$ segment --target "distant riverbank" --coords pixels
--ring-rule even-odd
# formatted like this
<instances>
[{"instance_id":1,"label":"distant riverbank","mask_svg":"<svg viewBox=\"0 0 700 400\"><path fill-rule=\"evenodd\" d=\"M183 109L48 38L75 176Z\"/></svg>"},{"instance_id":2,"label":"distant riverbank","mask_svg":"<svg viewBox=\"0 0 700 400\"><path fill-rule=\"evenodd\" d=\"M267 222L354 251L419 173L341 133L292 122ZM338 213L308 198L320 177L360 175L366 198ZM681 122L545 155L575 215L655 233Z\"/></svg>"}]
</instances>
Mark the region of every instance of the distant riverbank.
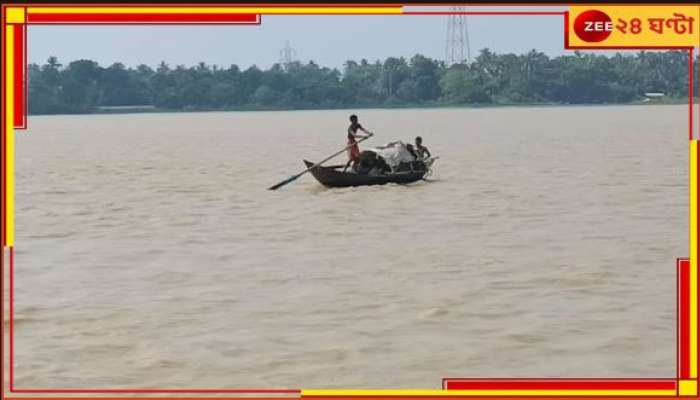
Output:
<instances>
[{"instance_id":1,"label":"distant riverbank","mask_svg":"<svg viewBox=\"0 0 700 400\"><path fill-rule=\"evenodd\" d=\"M315 111L373 109L379 110L386 109L431 109L478 108L547 107L616 106L637 105L641 106L648 105L679 105L688 103L687 99L681 98L666 98L664 99L646 101L642 100L620 103L596 103L574 104L548 102L532 103L496 103L484 104L480 103L466 104L405 104L372 106L368 105L359 105L355 107L287 107L263 106L249 106L218 108L201 108L191 107L183 109L176 109L160 108L153 106L144 106L116 107L112 109L93 110L88 112L51 114L28 114L32 116L53 115L90 115L125 114L172 113L223 112L293 111ZM700 98L694 97L694 104L700 103Z\"/></svg>"},{"instance_id":2,"label":"distant riverbank","mask_svg":"<svg viewBox=\"0 0 700 400\"><path fill-rule=\"evenodd\" d=\"M363 108L395 109L402 108L475 107L611 104L633 104L646 101L667 104L683 103L688 95L688 56L685 50L608 56L576 52L551 58L535 49L525 54L498 54L484 48L471 63L451 64L417 54L409 59L392 57L372 62L347 60L342 69L323 67L313 62L277 64L266 70L253 66L243 70L234 64L224 68L202 62L195 66L172 66L162 63L155 68L143 65L132 68L119 63L104 67L94 61L82 59L63 65L53 56L44 65L29 64L29 109L32 114L84 114L106 109L112 112L325 110Z\"/></svg>"}]
</instances>

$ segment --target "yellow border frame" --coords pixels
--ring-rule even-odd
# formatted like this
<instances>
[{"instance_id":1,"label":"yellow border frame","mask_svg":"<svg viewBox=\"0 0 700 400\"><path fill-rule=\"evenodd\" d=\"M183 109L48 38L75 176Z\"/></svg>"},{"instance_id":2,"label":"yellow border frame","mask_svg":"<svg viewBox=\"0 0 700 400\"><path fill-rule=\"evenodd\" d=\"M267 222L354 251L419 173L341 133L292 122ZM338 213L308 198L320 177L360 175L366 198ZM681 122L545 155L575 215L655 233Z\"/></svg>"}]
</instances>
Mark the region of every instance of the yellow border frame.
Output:
<instances>
[{"instance_id":1,"label":"yellow border frame","mask_svg":"<svg viewBox=\"0 0 700 400\"><path fill-rule=\"evenodd\" d=\"M7 154L6 166L7 178L5 198L7 210L6 232L6 243L8 247L14 246L14 129L13 125L14 103L14 91L6 89L14 87L14 32L11 24L26 24L27 15L47 13L102 13L106 14L135 13L176 13L240 13L305 15L310 14L402 14L402 6L392 7L200 7L37 7L8 7L4 29L5 44L4 48L5 66L5 115L4 128L6 136ZM691 319L690 379L678 380L678 391L662 390L469 390L443 390L421 389L389 390L378 389L360 390L345 389L329 390L301 389L301 397L380 396L408 397L413 396L476 396L598 396L602 397L619 396L646 396L657 397L698 396L697 377L698 346L697 341L697 278L697 251L698 235L697 231L698 157L698 140L689 140L690 231Z\"/></svg>"}]
</instances>

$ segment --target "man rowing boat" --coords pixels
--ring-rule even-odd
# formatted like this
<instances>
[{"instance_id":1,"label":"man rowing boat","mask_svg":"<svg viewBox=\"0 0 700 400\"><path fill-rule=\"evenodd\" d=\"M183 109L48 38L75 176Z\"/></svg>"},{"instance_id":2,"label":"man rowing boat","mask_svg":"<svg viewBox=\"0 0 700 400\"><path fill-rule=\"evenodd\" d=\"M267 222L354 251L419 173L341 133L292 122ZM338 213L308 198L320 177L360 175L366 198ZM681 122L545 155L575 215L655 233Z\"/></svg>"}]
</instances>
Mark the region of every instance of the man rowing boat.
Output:
<instances>
[{"instance_id":1,"label":"man rowing boat","mask_svg":"<svg viewBox=\"0 0 700 400\"><path fill-rule=\"evenodd\" d=\"M364 138L369 137L374 135L373 133L368 131L360 124L356 115L350 115L350 121L351 123L347 130L348 144L350 146L347 151L348 153L348 161L343 171L346 171L348 167L352 164L354 170L360 158L360 150L357 141L358 138ZM359 130L364 132L368 135L358 135L357 132Z\"/></svg>"}]
</instances>

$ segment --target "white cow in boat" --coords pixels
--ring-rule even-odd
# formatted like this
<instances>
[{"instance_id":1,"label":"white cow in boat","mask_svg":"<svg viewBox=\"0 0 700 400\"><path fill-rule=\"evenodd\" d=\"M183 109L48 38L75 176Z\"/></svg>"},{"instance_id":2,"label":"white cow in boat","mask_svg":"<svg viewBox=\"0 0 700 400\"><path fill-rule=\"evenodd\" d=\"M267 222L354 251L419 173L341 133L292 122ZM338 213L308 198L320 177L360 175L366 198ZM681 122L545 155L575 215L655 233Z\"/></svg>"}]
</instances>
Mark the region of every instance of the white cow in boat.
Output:
<instances>
[{"instance_id":1,"label":"white cow in boat","mask_svg":"<svg viewBox=\"0 0 700 400\"><path fill-rule=\"evenodd\" d=\"M411 146L401 141L395 141L385 145L367 149L361 152L359 161L354 172L361 174L378 175L409 171L413 171L421 169L426 169L432 163L429 159L424 160L419 158Z\"/></svg>"},{"instance_id":2,"label":"white cow in boat","mask_svg":"<svg viewBox=\"0 0 700 400\"><path fill-rule=\"evenodd\" d=\"M416 161L417 159L415 152L411 151L406 144L401 141L395 141L382 146L368 149L384 159L384 160L392 170L396 170L401 163L410 163Z\"/></svg>"}]
</instances>

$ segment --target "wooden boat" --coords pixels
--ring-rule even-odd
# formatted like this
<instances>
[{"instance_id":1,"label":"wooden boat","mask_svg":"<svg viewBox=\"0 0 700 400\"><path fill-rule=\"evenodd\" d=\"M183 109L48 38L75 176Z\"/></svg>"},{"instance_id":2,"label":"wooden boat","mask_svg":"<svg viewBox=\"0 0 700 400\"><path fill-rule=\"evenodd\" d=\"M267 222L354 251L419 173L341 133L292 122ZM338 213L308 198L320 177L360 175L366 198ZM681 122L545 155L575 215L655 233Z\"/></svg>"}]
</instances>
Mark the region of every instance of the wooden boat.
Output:
<instances>
[{"instance_id":1,"label":"wooden boat","mask_svg":"<svg viewBox=\"0 0 700 400\"><path fill-rule=\"evenodd\" d=\"M323 185L329 187L345 187L375 185L383 185L389 183L408 184L422 179L428 173L429 169L411 170L382 175L370 175L360 174L353 172L343 172L344 165L337 165L335 166L319 166L310 170L311 174ZM307 160L303 160L308 169L315 164Z\"/></svg>"}]
</instances>

